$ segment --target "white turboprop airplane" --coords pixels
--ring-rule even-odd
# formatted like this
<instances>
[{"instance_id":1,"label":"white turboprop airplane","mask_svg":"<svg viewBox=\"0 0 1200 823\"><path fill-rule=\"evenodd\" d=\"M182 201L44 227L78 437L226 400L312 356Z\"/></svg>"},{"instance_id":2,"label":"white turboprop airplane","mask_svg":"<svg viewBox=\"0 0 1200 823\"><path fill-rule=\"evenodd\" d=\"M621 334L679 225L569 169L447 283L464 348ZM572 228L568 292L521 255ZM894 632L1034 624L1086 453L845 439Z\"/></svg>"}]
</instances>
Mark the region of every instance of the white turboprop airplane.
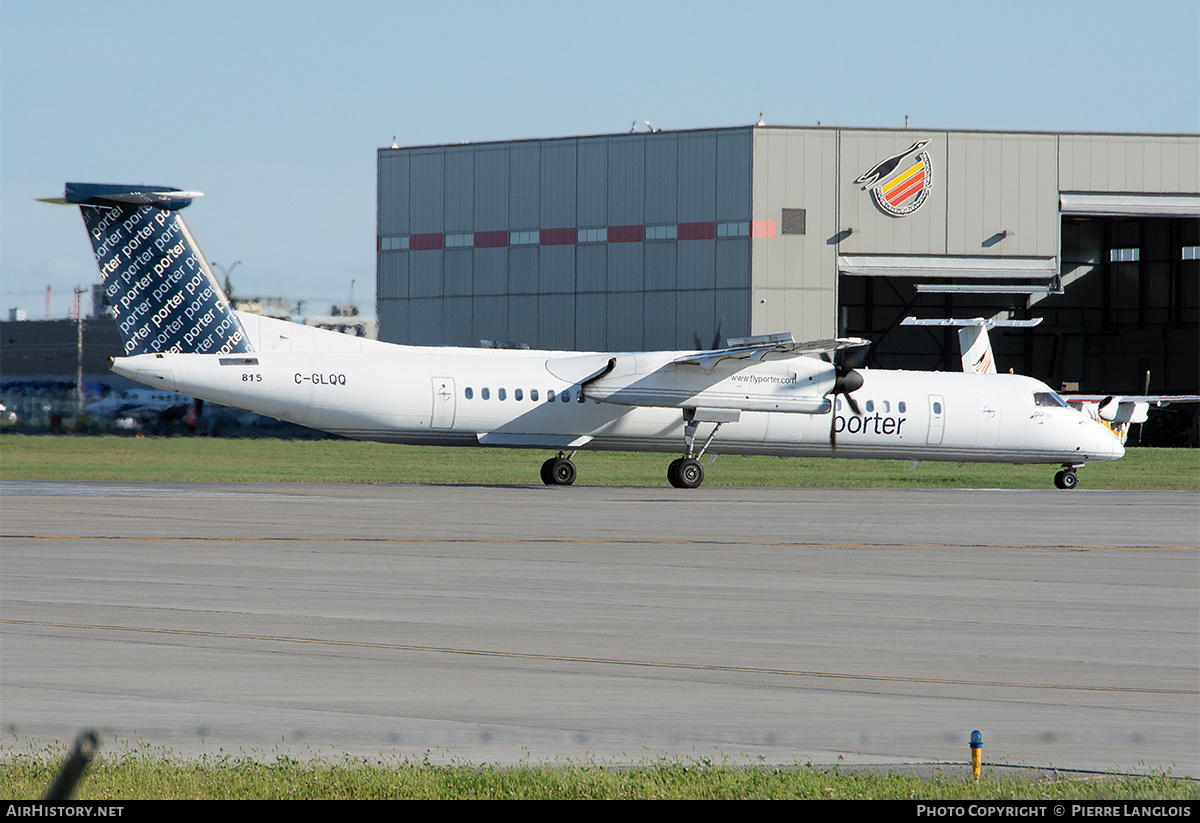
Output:
<instances>
[{"instance_id":1,"label":"white turboprop airplane","mask_svg":"<svg viewBox=\"0 0 1200 823\"><path fill-rule=\"evenodd\" d=\"M1200 395L1071 395L1063 395L1063 400L1105 427L1124 444L1131 424L1147 422L1150 408L1163 408L1173 404L1200 403ZM1042 317L1028 320L976 319L922 319L907 317L900 325L957 327L963 372L996 373L995 361L987 328L992 327L1006 327L1029 328L1042 323ZM1146 375L1147 389L1149 384L1149 371Z\"/></svg>"},{"instance_id":2,"label":"white turboprop airplane","mask_svg":"<svg viewBox=\"0 0 1200 823\"><path fill-rule=\"evenodd\" d=\"M558 451L541 466L546 485L568 485L575 480L574 450L620 450L682 453L667 469L670 484L686 489L701 485L704 471L699 459L714 445L721 453L1061 465L1055 484L1073 489L1078 465L1121 458L1125 449L1109 431L1069 406L1045 384L1024 376L875 370L853 367L851 360L870 343L856 338L796 343L789 334L732 339L724 350L609 353L402 346L359 338L233 311L178 213L198 194L162 187L67 183L64 196L48 202L79 204L122 335L126 356L111 359L113 371L152 386L354 438L408 444L520 447Z\"/></svg>"}]
</instances>

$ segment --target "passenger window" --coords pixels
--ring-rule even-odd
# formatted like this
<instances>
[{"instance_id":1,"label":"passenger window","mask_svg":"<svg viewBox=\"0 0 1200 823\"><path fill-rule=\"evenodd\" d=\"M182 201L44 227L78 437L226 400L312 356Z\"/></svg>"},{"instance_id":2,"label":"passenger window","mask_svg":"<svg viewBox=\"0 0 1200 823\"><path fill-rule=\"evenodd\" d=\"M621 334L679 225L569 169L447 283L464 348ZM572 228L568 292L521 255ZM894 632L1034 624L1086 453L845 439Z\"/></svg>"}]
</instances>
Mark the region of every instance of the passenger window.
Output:
<instances>
[{"instance_id":1,"label":"passenger window","mask_svg":"<svg viewBox=\"0 0 1200 823\"><path fill-rule=\"evenodd\" d=\"M561 402L566 403L570 402L571 394L569 390L565 390L560 394L560 398Z\"/></svg>"},{"instance_id":2,"label":"passenger window","mask_svg":"<svg viewBox=\"0 0 1200 823\"><path fill-rule=\"evenodd\" d=\"M519 401L523 400L523 389L518 388L514 390L514 400Z\"/></svg>"},{"instance_id":3,"label":"passenger window","mask_svg":"<svg viewBox=\"0 0 1200 823\"><path fill-rule=\"evenodd\" d=\"M498 396L498 400L502 401L506 400L506 388L499 388L497 394Z\"/></svg>"},{"instance_id":4,"label":"passenger window","mask_svg":"<svg viewBox=\"0 0 1200 823\"><path fill-rule=\"evenodd\" d=\"M882 409L883 413L890 413L890 401L886 401L882 401Z\"/></svg>"},{"instance_id":5,"label":"passenger window","mask_svg":"<svg viewBox=\"0 0 1200 823\"><path fill-rule=\"evenodd\" d=\"M903 400L898 403L898 413L906 413L906 404Z\"/></svg>"},{"instance_id":6,"label":"passenger window","mask_svg":"<svg viewBox=\"0 0 1200 823\"><path fill-rule=\"evenodd\" d=\"M530 398L532 402L537 402L539 399L539 394L537 389L530 389Z\"/></svg>"},{"instance_id":7,"label":"passenger window","mask_svg":"<svg viewBox=\"0 0 1200 823\"><path fill-rule=\"evenodd\" d=\"M578 395L577 402L580 403L584 403L586 400L581 388Z\"/></svg>"},{"instance_id":8,"label":"passenger window","mask_svg":"<svg viewBox=\"0 0 1200 823\"><path fill-rule=\"evenodd\" d=\"M865 406L865 410L869 413L874 411L874 404L873 400L867 400Z\"/></svg>"},{"instance_id":9,"label":"passenger window","mask_svg":"<svg viewBox=\"0 0 1200 823\"><path fill-rule=\"evenodd\" d=\"M934 401L933 406L933 412L938 415L942 414L942 403Z\"/></svg>"},{"instance_id":10,"label":"passenger window","mask_svg":"<svg viewBox=\"0 0 1200 823\"><path fill-rule=\"evenodd\" d=\"M473 397L473 389L470 387L465 387L465 398L470 401Z\"/></svg>"},{"instance_id":11,"label":"passenger window","mask_svg":"<svg viewBox=\"0 0 1200 823\"><path fill-rule=\"evenodd\" d=\"M485 387L481 389L481 398L486 401L490 399L490 392L489 388Z\"/></svg>"},{"instance_id":12,"label":"passenger window","mask_svg":"<svg viewBox=\"0 0 1200 823\"><path fill-rule=\"evenodd\" d=\"M555 391L552 389L547 391L547 402L554 402L555 398Z\"/></svg>"}]
</instances>

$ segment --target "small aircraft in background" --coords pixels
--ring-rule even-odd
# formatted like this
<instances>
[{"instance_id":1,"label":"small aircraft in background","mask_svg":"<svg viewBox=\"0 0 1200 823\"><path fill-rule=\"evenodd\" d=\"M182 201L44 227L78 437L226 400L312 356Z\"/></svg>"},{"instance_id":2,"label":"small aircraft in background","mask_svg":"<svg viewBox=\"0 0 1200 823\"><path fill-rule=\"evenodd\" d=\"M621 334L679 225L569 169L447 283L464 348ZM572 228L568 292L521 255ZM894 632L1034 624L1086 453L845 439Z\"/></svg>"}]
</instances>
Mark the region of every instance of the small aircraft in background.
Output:
<instances>
[{"instance_id":1,"label":"small aircraft in background","mask_svg":"<svg viewBox=\"0 0 1200 823\"><path fill-rule=\"evenodd\" d=\"M675 488L698 488L705 474L700 459L712 448L716 453L1061 465L1055 479L1059 488L1075 488L1079 465L1121 458L1125 448L1109 431L1076 410L1042 382L1021 375L864 369L861 364L869 341L852 337L797 343L789 333L738 338L707 351L587 352L429 347L390 344L234 311L178 212L199 195L167 187L68 183L63 196L49 201L79 206L123 340L124 354L111 360L112 371L160 390L171 391L357 439L410 444L514 447L557 451L542 464L541 479L548 485L571 485L577 476L572 457L580 449L681 453L667 465L667 479Z\"/></svg>"},{"instance_id":2,"label":"small aircraft in background","mask_svg":"<svg viewBox=\"0 0 1200 823\"><path fill-rule=\"evenodd\" d=\"M1102 395L1068 394L1062 396L1065 401L1105 427L1124 444L1131 424L1147 422L1151 408L1162 408L1173 404L1200 403L1200 395ZM972 318L968 319L922 319L907 317L900 325L957 327L963 372L996 373L995 361L987 329L991 327L1029 328L1040 324L1043 318L1019 320ZM1150 372L1145 374L1145 392L1149 389Z\"/></svg>"}]
</instances>

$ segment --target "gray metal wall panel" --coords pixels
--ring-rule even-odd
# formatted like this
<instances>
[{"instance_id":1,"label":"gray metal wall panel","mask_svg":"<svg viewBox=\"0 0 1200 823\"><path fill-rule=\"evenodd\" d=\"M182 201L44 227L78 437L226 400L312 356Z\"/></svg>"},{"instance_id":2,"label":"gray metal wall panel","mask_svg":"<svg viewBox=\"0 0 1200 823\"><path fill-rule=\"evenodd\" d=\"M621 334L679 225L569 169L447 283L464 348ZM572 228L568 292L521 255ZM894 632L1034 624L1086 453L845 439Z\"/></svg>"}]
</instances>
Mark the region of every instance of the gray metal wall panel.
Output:
<instances>
[{"instance_id":1,"label":"gray metal wall panel","mask_svg":"<svg viewBox=\"0 0 1200 823\"><path fill-rule=\"evenodd\" d=\"M509 310L507 297L497 295L487 296L477 295L472 302L472 333L470 339L463 342L467 345L478 345L481 340L513 341L509 328Z\"/></svg>"},{"instance_id":2,"label":"gray metal wall panel","mask_svg":"<svg viewBox=\"0 0 1200 823\"><path fill-rule=\"evenodd\" d=\"M720 341L719 345L726 345L729 338L750 335L750 291L747 287L740 289L719 289L714 292L717 316L717 330L716 335Z\"/></svg>"},{"instance_id":3,"label":"gray metal wall panel","mask_svg":"<svg viewBox=\"0 0 1200 823\"><path fill-rule=\"evenodd\" d=\"M609 142L607 138L580 139L577 143L577 166L576 170L577 192L575 225L581 227L601 227L607 225L608 152Z\"/></svg>"},{"instance_id":4,"label":"gray metal wall panel","mask_svg":"<svg viewBox=\"0 0 1200 823\"><path fill-rule=\"evenodd\" d=\"M474 186L475 176L474 167L476 151L472 146L448 149L446 153L445 168L445 214L443 232L469 232L474 230L474 205L475 195Z\"/></svg>"},{"instance_id":5,"label":"gray metal wall panel","mask_svg":"<svg viewBox=\"0 0 1200 823\"><path fill-rule=\"evenodd\" d=\"M645 199L644 221L648 224L668 224L677 222L678 208L678 190L679 136L670 133L647 136L645 143L644 183Z\"/></svg>"},{"instance_id":6,"label":"gray metal wall panel","mask_svg":"<svg viewBox=\"0 0 1200 823\"><path fill-rule=\"evenodd\" d=\"M539 259L539 292L545 294L572 294L576 291L575 272L575 246L548 246L540 248Z\"/></svg>"},{"instance_id":7,"label":"gray metal wall panel","mask_svg":"<svg viewBox=\"0 0 1200 823\"><path fill-rule=\"evenodd\" d=\"M510 286L508 272L508 257L507 250L503 248L482 248L472 250L473 263L474 295L493 295L510 293Z\"/></svg>"},{"instance_id":8,"label":"gray metal wall panel","mask_svg":"<svg viewBox=\"0 0 1200 823\"><path fill-rule=\"evenodd\" d=\"M678 246L675 242L645 242L643 250L645 265L643 278L646 291L673 290L677 285L677 279L676 272L677 268Z\"/></svg>"},{"instance_id":9,"label":"gray metal wall panel","mask_svg":"<svg viewBox=\"0 0 1200 823\"><path fill-rule=\"evenodd\" d=\"M444 286L442 274L442 253L434 251L408 252L409 264L409 297L414 298L423 298L440 297L444 292Z\"/></svg>"},{"instance_id":10,"label":"gray metal wall panel","mask_svg":"<svg viewBox=\"0 0 1200 823\"><path fill-rule=\"evenodd\" d=\"M750 270L751 260L750 255L751 243L748 238L723 238L715 241L715 287L725 289L748 289L750 285Z\"/></svg>"},{"instance_id":11,"label":"gray metal wall panel","mask_svg":"<svg viewBox=\"0 0 1200 823\"><path fill-rule=\"evenodd\" d=\"M751 291L745 308L749 334L792 332L799 339L827 338L836 335L836 322L833 314L816 325L807 324L801 306L836 302L836 259L841 226L838 213L838 131L833 129L784 130L765 127L753 131L753 220L766 222L774 228L775 236L760 236L748 241ZM804 234L781 234L782 209L803 209L806 216Z\"/></svg>"},{"instance_id":12,"label":"gray metal wall panel","mask_svg":"<svg viewBox=\"0 0 1200 823\"><path fill-rule=\"evenodd\" d=\"M540 227L541 203L541 147L539 143L513 145L507 149L509 172L509 220L507 227L514 230L528 230Z\"/></svg>"},{"instance_id":13,"label":"gray metal wall panel","mask_svg":"<svg viewBox=\"0 0 1200 823\"><path fill-rule=\"evenodd\" d=\"M410 165L408 152L390 151L386 153L381 152L378 165L379 176L378 193L378 222L377 231L379 235L395 235L408 233L409 207L409 183Z\"/></svg>"},{"instance_id":14,"label":"gray metal wall panel","mask_svg":"<svg viewBox=\"0 0 1200 823\"><path fill-rule=\"evenodd\" d=\"M716 184L717 140L715 132L684 133L679 136L678 192L678 222L707 222L716 220Z\"/></svg>"},{"instance_id":15,"label":"gray metal wall panel","mask_svg":"<svg viewBox=\"0 0 1200 823\"><path fill-rule=\"evenodd\" d=\"M440 150L429 149L413 151L410 156L409 213L409 232L414 233L430 233L443 231L444 208L445 200L444 183L445 153Z\"/></svg>"},{"instance_id":16,"label":"gray metal wall panel","mask_svg":"<svg viewBox=\"0 0 1200 823\"><path fill-rule=\"evenodd\" d=\"M750 129L719 132L717 140L716 195L715 219L719 221L743 221L751 218L751 156L752 142Z\"/></svg>"},{"instance_id":17,"label":"gray metal wall panel","mask_svg":"<svg viewBox=\"0 0 1200 823\"><path fill-rule=\"evenodd\" d=\"M1056 183L1057 145L1054 135L961 133L949 133L944 186L947 190L946 251L952 255L1028 256L1057 257L1059 214ZM1016 233L1003 237L1004 230Z\"/></svg>"},{"instance_id":18,"label":"gray metal wall panel","mask_svg":"<svg viewBox=\"0 0 1200 823\"><path fill-rule=\"evenodd\" d=\"M379 339L395 342L408 342L408 302L404 300L380 300L377 306L377 315Z\"/></svg>"},{"instance_id":19,"label":"gray metal wall panel","mask_svg":"<svg viewBox=\"0 0 1200 823\"><path fill-rule=\"evenodd\" d=\"M634 135L629 137L615 138L608 140L608 182L607 203L605 223L611 226L643 225L644 221L645 203L645 157L646 141L644 135Z\"/></svg>"},{"instance_id":20,"label":"gray metal wall panel","mask_svg":"<svg viewBox=\"0 0 1200 823\"><path fill-rule=\"evenodd\" d=\"M677 247L678 260L676 265L677 277L677 286L680 290L711 289L716 287L716 240L693 240L680 242Z\"/></svg>"},{"instance_id":21,"label":"gray metal wall panel","mask_svg":"<svg viewBox=\"0 0 1200 823\"><path fill-rule=\"evenodd\" d=\"M608 245L607 262L607 274L608 290L626 292L643 290L643 243L616 243ZM638 337L642 336L638 330Z\"/></svg>"},{"instance_id":22,"label":"gray metal wall panel","mask_svg":"<svg viewBox=\"0 0 1200 823\"><path fill-rule=\"evenodd\" d=\"M538 322L536 340L530 342L531 347L559 350L571 350L575 348L575 294L544 294L540 296L538 308Z\"/></svg>"},{"instance_id":23,"label":"gray metal wall panel","mask_svg":"<svg viewBox=\"0 0 1200 823\"><path fill-rule=\"evenodd\" d=\"M510 295L506 301L508 316L508 335L505 339L513 342L526 344L533 348L535 344L540 345L537 340L538 334L537 322L539 314L539 297L535 295Z\"/></svg>"},{"instance_id":24,"label":"gray metal wall panel","mask_svg":"<svg viewBox=\"0 0 1200 823\"><path fill-rule=\"evenodd\" d=\"M446 249L443 253L442 265L443 275L443 294L447 296L468 296L474 293L474 271L472 250L465 248ZM425 252L420 254L434 255L438 252Z\"/></svg>"},{"instance_id":25,"label":"gray metal wall panel","mask_svg":"<svg viewBox=\"0 0 1200 823\"><path fill-rule=\"evenodd\" d=\"M607 334L604 350L615 350L638 351L644 348L643 328L644 298L642 292L611 292L606 296Z\"/></svg>"},{"instance_id":26,"label":"gray metal wall panel","mask_svg":"<svg viewBox=\"0 0 1200 823\"><path fill-rule=\"evenodd\" d=\"M577 293L592 292L602 292L608 290L607 268L608 262L607 245L602 243L580 245L576 247L576 266L575 289Z\"/></svg>"},{"instance_id":27,"label":"gray metal wall panel","mask_svg":"<svg viewBox=\"0 0 1200 823\"><path fill-rule=\"evenodd\" d=\"M509 283L510 293L516 295L538 294L539 290L539 247L518 247L507 248L508 257Z\"/></svg>"},{"instance_id":28,"label":"gray metal wall panel","mask_svg":"<svg viewBox=\"0 0 1200 823\"><path fill-rule=\"evenodd\" d=\"M603 293L581 292L576 295L575 330L575 338L571 348L582 351L604 351L607 347L607 295Z\"/></svg>"},{"instance_id":29,"label":"gray metal wall panel","mask_svg":"<svg viewBox=\"0 0 1200 823\"><path fill-rule=\"evenodd\" d=\"M576 181L577 141L566 140L542 143L540 175L541 179L541 205L538 226L544 228L576 227Z\"/></svg>"},{"instance_id":30,"label":"gray metal wall panel","mask_svg":"<svg viewBox=\"0 0 1200 823\"><path fill-rule=\"evenodd\" d=\"M474 229L485 231L508 229L509 225L509 162L510 150L504 148L480 147L475 151L474 186Z\"/></svg>"},{"instance_id":31,"label":"gray metal wall panel","mask_svg":"<svg viewBox=\"0 0 1200 823\"><path fill-rule=\"evenodd\" d=\"M673 290L666 291L648 291L644 293L643 344L646 350L656 351L678 349L676 341L677 333L676 308L678 293ZM684 334L690 334L689 330Z\"/></svg>"},{"instance_id":32,"label":"gray metal wall panel","mask_svg":"<svg viewBox=\"0 0 1200 823\"><path fill-rule=\"evenodd\" d=\"M430 345L476 346L480 336L475 332L474 325L473 308L476 298L466 296L448 297L442 300L440 308L441 326L437 332L437 340Z\"/></svg>"},{"instance_id":33,"label":"gray metal wall panel","mask_svg":"<svg viewBox=\"0 0 1200 823\"><path fill-rule=\"evenodd\" d=\"M1065 192L1200 193L1200 137L1191 135L1173 136L1138 135L1093 135L1065 134L1059 136L1059 190Z\"/></svg>"},{"instance_id":34,"label":"gray metal wall panel","mask_svg":"<svg viewBox=\"0 0 1200 823\"><path fill-rule=\"evenodd\" d=\"M384 300L407 299L409 295L408 260L408 255L400 253L378 254L377 299Z\"/></svg>"},{"instance_id":35,"label":"gray metal wall panel","mask_svg":"<svg viewBox=\"0 0 1200 823\"><path fill-rule=\"evenodd\" d=\"M670 348L708 347L717 331L716 291L712 289L703 290L680 290L676 296L676 338L671 344ZM698 336L699 344L695 341Z\"/></svg>"},{"instance_id":36,"label":"gray metal wall panel","mask_svg":"<svg viewBox=\"0 0 1200 823\"><path fill-rule=\"evenodd\" d=\"M412 299L408 302L407 331L406 338L408 342L426 345L443 345L444 326L442 312L443 298Z\"/></svg>"}]
</instances>

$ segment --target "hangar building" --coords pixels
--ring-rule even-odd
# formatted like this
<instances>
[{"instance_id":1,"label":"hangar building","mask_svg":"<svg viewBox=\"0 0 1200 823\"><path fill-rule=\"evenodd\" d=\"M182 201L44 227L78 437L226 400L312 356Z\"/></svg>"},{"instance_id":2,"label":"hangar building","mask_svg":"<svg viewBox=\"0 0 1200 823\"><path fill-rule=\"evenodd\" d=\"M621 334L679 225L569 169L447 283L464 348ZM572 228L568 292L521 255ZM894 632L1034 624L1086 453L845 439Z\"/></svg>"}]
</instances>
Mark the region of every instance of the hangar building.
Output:
<instances>
[{"instance_id":1,"label":"hangar building","mask_svg":"<svg viewBox=\"0 0 1200 823\"><path fill-rule=\"evenodd\" d=\"M487 339L569 351L708 348L730 337L789 331L799 340L855 334L875 342L868 366L958 369L957 337L952 329L900 326L903 317L1043 317L1037 328L992 333L998 365L1082 392L1142 392L1147 370L1155 392L1196 392L1200 370L1200 135L1078 134L751 126L378 150L377 308L380 338L391 342L475 346Z\"/></svg>"}]
</instances>

